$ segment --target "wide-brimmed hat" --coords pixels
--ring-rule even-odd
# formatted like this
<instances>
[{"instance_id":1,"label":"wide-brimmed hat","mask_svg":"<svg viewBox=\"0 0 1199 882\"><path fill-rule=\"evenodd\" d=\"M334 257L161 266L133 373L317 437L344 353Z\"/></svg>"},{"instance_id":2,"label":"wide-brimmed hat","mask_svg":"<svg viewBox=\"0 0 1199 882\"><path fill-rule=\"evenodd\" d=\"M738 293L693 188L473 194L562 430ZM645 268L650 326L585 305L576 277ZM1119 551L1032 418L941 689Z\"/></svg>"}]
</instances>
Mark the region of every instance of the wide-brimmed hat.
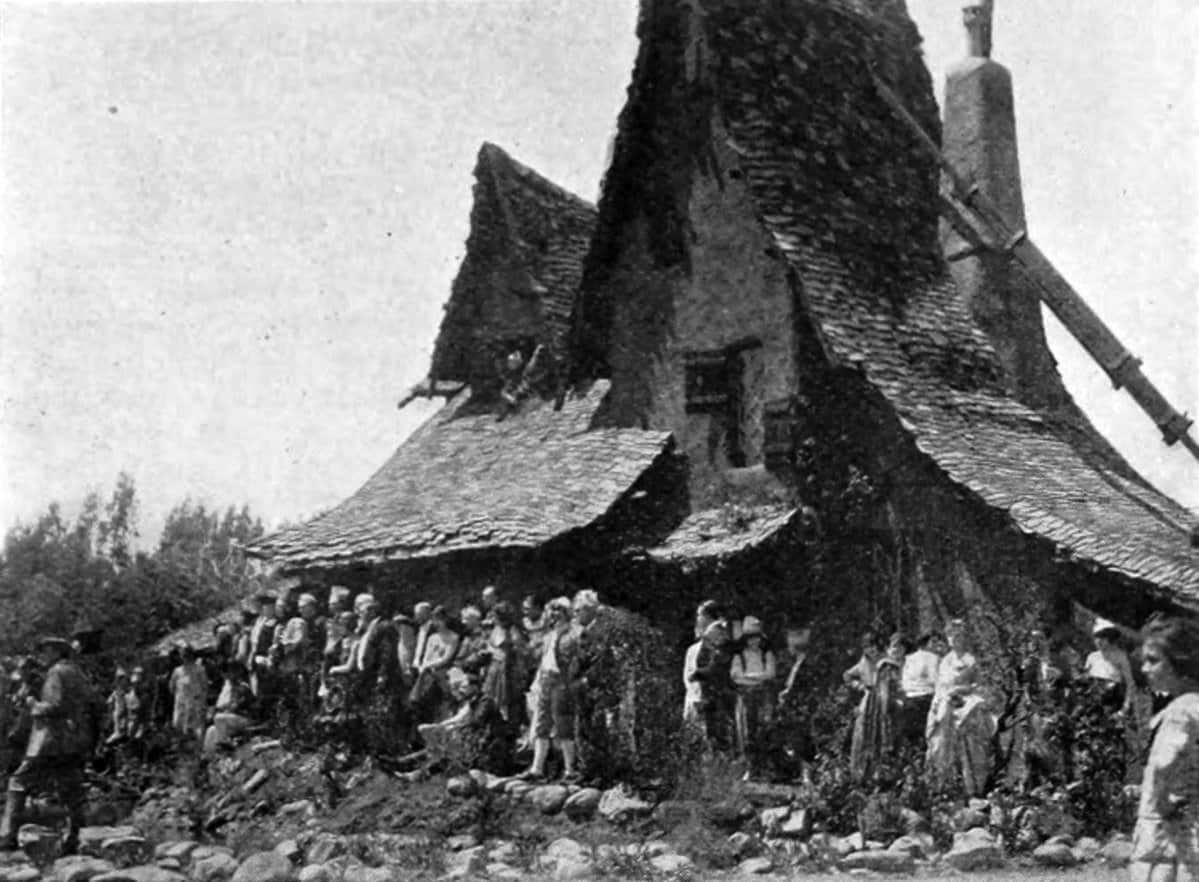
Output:
<instances>
[{"instance_id":1,"label":"wide-brimmed hat","mask_svg":"<svg viewBox=\"0 0 1199 882\"><path fill-rule=\"evenodd\" d=\"M351 592L349 588L341 585L335 585L329 588L329 603L339 603L349 599Z\"/></svg>"},{"instance_id":2,"label":"wide-brimmed hat","mask_svg":"<svg viewBox=\"0 0 1199 882\"><path fill-rule=\"evenodd\" d=\"M315 606L317 605L317 598L312 594L308 593L304 593L299 596L297 604L300 608L306 605Z\"/></svg>"},{"instance_id":3,"label":"wide-brimmed hat","mask_svg":"<svg viewBox=\"0 0 1199 882\"><path fill-rule=\"evenodd\" d=\"M54 646L68 652L72 651L71 642L62 637L53 635L46 635L39 638L36 642L36 646L39 650L48 646Z\"/></svg>"},{"instance_id":4,"label":"wide-brimmed hat","mask_svg":"<svg viewBox=\"0 0 1199 882\"><path fill-rule=\"evenodd\" d=\"M742 636L761 636L763 632L761 620L754 616L746 616L743 621L742 626Z\"/></svg>"},{"instance_id":5,"label":"wide-brimmed hat","mask_svg":"<svg viewBox=\"0 0 1199 882\"><path fill-rule=\"evenodd\" d=\"M1097 636L1108 633L1119 634L1119 628L1114 622L1102 617L1097 617L1093 624L1092 631L1092 635Z\"/></svg>"}]
</instances>

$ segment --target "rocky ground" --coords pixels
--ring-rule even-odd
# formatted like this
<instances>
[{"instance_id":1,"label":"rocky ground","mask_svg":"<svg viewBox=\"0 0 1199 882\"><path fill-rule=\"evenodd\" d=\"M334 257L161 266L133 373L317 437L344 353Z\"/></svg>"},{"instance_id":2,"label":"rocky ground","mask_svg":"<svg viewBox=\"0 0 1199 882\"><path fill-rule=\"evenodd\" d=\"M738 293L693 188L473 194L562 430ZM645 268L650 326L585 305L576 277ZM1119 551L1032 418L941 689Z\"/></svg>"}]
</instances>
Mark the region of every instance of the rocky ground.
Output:
<instances>
[{"instance_id":1,"label":"rocky ground","mask_svg":"<svg viewBox=\"0 0 1199 882\"><path fill-rule=\"evenodd\" d=\"M448 779L391 773L370 764L351 766L346 757L288 752L276 741L260 740L172 782L146 788L123 823L85 828L79 856L59 856L55 828L31 824L21 828L22 851L0 855L0 882L384 882L406 880L745 879L803 877L806 881L854 876L932 879L967 876L993 882L1051 876L1064 879L1124 879L1130 843L1119 835L1104 843L1063 834L1047 838L1034 850L1012 858L996 835L987 804L978 802L958 813L953 841L937 844L918 815L907 819L907 833L867 841L859 834L841 837L815 830L807 811L792 804L788 788L744 785L720 800L651 801L629 791L530 784L477 771ZM99 805L96 816L113 820L111 807Z\"/></svg>"}]
</instances>

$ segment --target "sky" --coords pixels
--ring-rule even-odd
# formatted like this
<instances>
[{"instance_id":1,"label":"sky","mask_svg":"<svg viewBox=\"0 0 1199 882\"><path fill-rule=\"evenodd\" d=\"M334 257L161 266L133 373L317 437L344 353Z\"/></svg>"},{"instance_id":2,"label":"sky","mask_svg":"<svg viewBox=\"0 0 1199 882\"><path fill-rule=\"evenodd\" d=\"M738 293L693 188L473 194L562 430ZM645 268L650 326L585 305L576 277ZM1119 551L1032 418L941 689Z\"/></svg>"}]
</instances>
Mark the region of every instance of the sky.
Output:
<instances>
[{"instance_id":1,"label":"sky","mask_svg":"<svg viewBox=\"0 0 1199 882\"><path fill-rule=\"evenodd\" d=\"M187 497L210 506L248 505L271 525L309 517L350 495L437 406L422 400L397 411L399 395L426 373L441 312L467 238L474 157L485 139L585 198L595 199L636 50L634 0L445 0L383 3L15 4L0 9L0 529L34 518L56 499L71 514L89 489L107 494L123 469L138 485L143 542L153 542L166 512ZM1031 236L1144 364L1145 371L1179 409L1199 413L1199 93L1195 84L1199 5L1187 0L1132 4L1119 0L997 0L994 56L1013 72L1026 205ZM1187 505L1199 509L1199 466L1178 446L1166 449L1152 424L1050 317L1047 332L1068 386L1095 423L1148 479ZM939 93L945 67L964 54L959 0L909 0Z\"/></svg>"}]
</instances>

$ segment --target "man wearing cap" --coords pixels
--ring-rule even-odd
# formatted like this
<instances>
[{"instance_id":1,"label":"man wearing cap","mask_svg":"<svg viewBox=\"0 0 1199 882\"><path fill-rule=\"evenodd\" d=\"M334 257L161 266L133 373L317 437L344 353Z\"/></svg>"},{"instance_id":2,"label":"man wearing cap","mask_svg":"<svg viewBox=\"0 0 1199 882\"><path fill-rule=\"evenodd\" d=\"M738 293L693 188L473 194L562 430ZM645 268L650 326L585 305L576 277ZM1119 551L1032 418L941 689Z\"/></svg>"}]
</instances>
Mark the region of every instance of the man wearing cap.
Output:
<instances>
[{"instance_id":1,"label":"man wearing cap","mask_svg":"<svg viewBox=\"0 0 1199 882\"><path fill-rule=\"evenodd\" d=\"M257 598L260 605L260 612L251 630L250 651L250 684L255 697L266 705L274 691L271 689L270 652L274 642L275 632L279 624L276 615L276 597L269 593L261 593Z\"/></svg>"},{"instance_id":2,"label":"man wearing cap","mask_svg":"<svg viewBox=\"0 0 1199 882\"><path fill-rule=\"evenodd\" d=\"M9 780L3 817L0 821L0 849L11 850L16 847L18 826L29 789L54 789L68 813L68 831L63 844L65 854L77 851L79 831L83 823L84 794L83 779L84 766L95 737L90 718L90 709L95 703L88 682L72 659L70 644L61 637L45 637L39 643L39 651L48 669L41 691L40 700L27 699L33 724L24 759Z\"/></svg>"}]
</instances>

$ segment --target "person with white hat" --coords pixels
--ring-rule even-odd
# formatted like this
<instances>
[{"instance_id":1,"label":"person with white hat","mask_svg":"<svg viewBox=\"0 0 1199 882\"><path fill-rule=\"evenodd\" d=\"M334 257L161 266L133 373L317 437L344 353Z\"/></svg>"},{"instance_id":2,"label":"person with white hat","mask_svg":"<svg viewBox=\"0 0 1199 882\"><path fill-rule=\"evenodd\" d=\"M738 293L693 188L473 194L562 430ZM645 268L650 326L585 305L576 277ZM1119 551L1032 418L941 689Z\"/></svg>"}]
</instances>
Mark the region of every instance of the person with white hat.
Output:
<instances>
[{"instance_id":1,"label":"person with white hat","mask_svg":"<svg viewBox=\"0 0 1199 882\"><path fill-rule=\"evenodd\" d=\"M772 720L774 684L777 674L777 656L764 641L761 619L747 615L742 622L742 648L731 658L730 675L736 690L735 727L738 752L750 762L752 775L757 765L757 754L763 728Z\"/></svg>"},{"instance_id":2,"label":"person with white hat","mask_svg":"<svg viewBox=\"0 0 1199 882\"><path fill-rule=\"evenodd\" d=\"M1135 685L1128 655L1119 643L1120 630L1111 620L1100 617L1095 620L1091 631L1097 648L1087 656L1084 667L1084 675L1104 685L1106 698L1113 707L1118 707L1121 713L1127 714L1131 711Z\"/></svg>"}]
</instances>

